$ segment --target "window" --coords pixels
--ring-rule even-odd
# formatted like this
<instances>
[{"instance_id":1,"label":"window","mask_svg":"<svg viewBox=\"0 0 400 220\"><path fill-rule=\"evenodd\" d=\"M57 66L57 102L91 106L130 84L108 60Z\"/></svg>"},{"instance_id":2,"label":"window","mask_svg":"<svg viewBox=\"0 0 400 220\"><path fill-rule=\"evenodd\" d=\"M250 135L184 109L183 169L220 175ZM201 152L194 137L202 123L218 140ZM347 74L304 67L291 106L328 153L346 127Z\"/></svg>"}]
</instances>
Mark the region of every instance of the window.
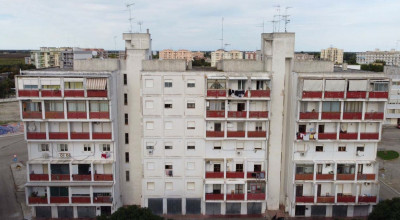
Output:
<instances>
[{"instance_id":1,"label":"window","mask_svg":"<svg viewBox=\"0 0 400 220\"><path fill-rule=\"evenodd\" d=\"M87 152L91 152L91 145L89 144L84 144L84 151Z\"/></svg>"},{"instance_id":2,"label":"window","mask_svg":"<svg viewBox=\"0 0 400 220\"><path fill-rule=\"evenodd\" d=\"M128 163L129 163L129 152L125 152L125 162Z\"/></svg>"},{"instance_id":3,"label":"window","mask_svg":"<svg viewBox=\"0 0 400 220\"><path fill-rule=\"evenodd\" d=\"M255 142L254 145L254 150L262 150L262 143L260 142Z\"/></svg>"},{"instance_id":4,"label":"window","mask_svg":"<svg viewBox=\"0 0 400 220\"><path fill-rule=\"evenodd\" d=\"M68 89L67 90L69 89L74 90L74 89L76 90L83 89L83 82L64 82L64 89Z\"/></svg>"},{"instance_id":5,"label":"window","mask_svg":"<svg viewBox=\"0 0 400 220\"><path fill-rule=\"evenodd\" d=\"M244 142L236 142L236 149L239 150L243 150L244 148Z\"/></svg>"},{"instance_id":6,"label":"window","mask_svg":"<svg viewBox=\"0 0 400 220\"><path fill-rule=\"evenodd\" d=\"M219 142L215 142L214 145L214 150L221 150L222 148L221 147L221 143Z\"/></svg>"},{"instance_id":7,"label":"window","mask_svg":"<svg viewBox=\"0 0 400 220\"><path fill-rule=\"evenodd\" d=\"M213 164L213 172L221 172L221 164Z\"/></svg>"},{"instance_id":8,"label":"window","mask_svg":"<svg viewBox=\"0 0 400 220\"><path fill-rule=\"evenodd\" d=\"M164 85L165 88L172 88L172 80L165 80Z\"/></svg>"},{"instance_id":9,"label":"window","mask_svg":"<svg viewBox=\"0 0 400 220\"><path fill-rule=\"evenodd\" d=\"M165 166L165 170L169 170L173 169L173 168L172 164L166 164Z\"/></svg>"},{"instance_id":10,"label":"window","mask_svg":"<svg viewBox=\"0 0 400 220\"><path fill-rule=\"evenodd\" d=\"M187 165L187 169L190 170L194 170L195 168L195 163L193 162L188 162Z\"/></svg>"},{"instance_id":11,"label":"window","mask_svg":"<svg viewBox=\"0 0 400 220\"><path fill-rule=\"evenodd\" d=\"M195 128L195 122L193 121L188 121L187 124L187 129L190 130L194 130Z\"/></svg>"},{"instance_id":12,"label":"window","mask_svg":"<svg viewBox=\"0 0 400 220\"><path fill-rule=\"evenodd\" d=\"M323 146L316 146L316 152L323 152Z\"/></svg>"},{"instance_id":13,"label":"window","mask_svg":"<svg viewBox=\"0 0 400 220\"><path fill-rule=\"evenodd\" d=\"M195 80L188 80L187 85L188 88L195 88Z\"/></svg>"},{"instance_id":14,"label":"window","mask_svg":"<svg viewBox=\"0 0 400 220\"><path fill-rule=\"evenodd\" d=\"M125 92L124 97L124 105L128 105L128 96Z\"/></svg>"},{"instance_id":15,"label":"window","mask_svg":"<svg viewBox=\"0 0 400 220\"><path fill-rule=\"evenodd\" d=\"M195 188L195 182L187 182L187 190L194 190Z\"/></svg>"},{"instance_id":16,"label":"window","mask_svg":"<svg viewBox=\"0 0 400 220\"><path fill-rule=\"evenodd\" d=\"M149 150L153 150L154 148L154 143L152 142L146 142L146 149Z\"/></svg>"},{"instance_id":17,"label":"window","mask_svg":"<svg viewBox=\"0 0 400 220\"><path fill-rule=\"evenodd\" d=\"M109 152L110 150L110 144L102 144L101 147L102 151L105 152Z\"/></svg>"},{"instance_id":18,"label":"window","mask_svg":"<svg viewBox=\"0 0 400 220\"><path fill-rule=\"evenodd\" d=\"M154 123L152 122L146 122L146 129L151 130L155 129L154 128Z\"/></svg>"},{"instance_id":19,"label":"window","mask_svg":"<svg viewBox=\"0 0 400 220\"><path fill-rule=\"evenodd\" d=\"M148 109L152 109L154 106L153 101L145 101L145 107Z\"/></svg>"},{"instance_id":20,"label":"window","mask_svg":"<svg viewBox=\"0 0 400 220\"><path fill-rule=\"evenodd\" d=\"M172 102L166 102L164 105L165 109L172 109L173 105L172 107Z\"/></svg>"},{"instance_id":21,"label":"window","mask_svg":"<svg viewBox=\"0 0 400 220\"><path fill-rule=\"evenodd\" d=\"M154 170L154 163L152 162L148 162L147 165L147 169L150 170Z\"/></svg>"},{"instance_id":22,"label":"window","mask_svg":"<svg viewBox=\"0 0 400 220\"><path fill-rule=\"evenodd\" d=\"M173 183L171 182L166 182L165 185L165 190L170 190L168 191L173 190Z\"/></svg>"},{"instance_id":23,"label":"window","mask_svg":"<svg viewBox=\"0 0 400 220\"><path fill-rule=\"evenodd\" d=\"M165 142L165 146L164 144L166 150L170 150L174 148L173 147L172 143L168 142L166 144Z\"/></svg>"},{"instance_id":24,"label":"window","mask_svg":"<svg viewBox=\"0 0 400 220\"><path fill-rule=\"evenodd\" d=\"M187 145L187 150L195 150L195 142L188 142Z\"/></svg>"},{"instance_id":25,"label":"window","mask_svg":"<svg viewBox=\"0 0 400 220\"><path fill-rule=\"evenodd\" d=\"M325 112L340 112L340 102L323 102L322 105L322 111Z\"/></svg>"},{"instance_id":26,"label":"window","mask_svg":"<svg viewBox=\"0 0 400 220\"><path fill-rule=\"evenodd\" d=\"M129 144L129 133L125 133L125 144Z\"/></svg>"},{"instance_id":27,"label":"window","mask_svg":"<svg viewBox=\"0 0 400 220\"><path fill-rule=\"evenodd\" d=\"M49 151L49 144L40 144L40 151Z\"/></svg>"},{"instance_id":28,"label":"window","mask_svg":"<svg viewBox=\"0 0 400 220\"><path fill-rule=\"evenodd\" d=\"M86 103L83 101L76 101L74 102L67 102L68 112L85 112L86 110Z\"/></svg>"},{"instance_id":29,"label":"window","mask_svg":"<svg viewBox=\"0 0 400 220\"><path fill-rule=\"evenodd\" d=\"M125 173L126 182L129 182L130 180L130 173L131 172L127 171Z\"/></svg>"},{"instance_id":30,"label":"window","mask_svg":"<svg viewBox=\"0 0 400 220\"><path fill-rule=\"evenodd\" d=\"M363 146L359 146L355 149L357 149L357 152L364 152L364 147Z\"/></svg>"},{"instance_id":31,"label":"window","mask_svg":"<svg viewBox=\"0 0 400 220\"><path fill-rule=\"evenodd\" d=\"M124 74L123 77L123 81L124 85L127 85L127 74Z\"/></svg>"},{"instance_id":32,"label":"window","mask_svg":"<svg viewBox=\"0 0 400 220\"><path fill-rule=\"evenodd\" d=\"M296 167L296 174L312 174L314 171L313 172L314 166L313 164L297 164Z\"/></svg>"},{"instance_id":33,"label":"window","mask_svg":"<svg viewBox=\"0 0 400 220\"><path fill-rule=\"evenodd\" d=\"M207 101L206 106L206 110L219 111L225 110L225 102L217 101Z\"/></svg>"},{"instance_id":34,"label":"window","mask_svg":"<svg viewBox=\"0 0 400 220\"><path fill-rule=\"evenodd\" d=\"M64 110L63 104L65 103L61 102L49 101L47 102L46 100L45 104L45 108L46 112L63 112Z\"/></svg>"},{"instance_id":35,"label":"window","mask_svg":"<svg viewBox=\"0 0 400 220\"><path fill-rule=\"evenodd\" d=\"M38 85L29 85L25 84L24 86L23 84L23 89L26 90L33 90L38 89Z\"/></svg>"},{"instance_id":36,"label":"window","mask_svg":"<svg viewBox=\"0 0 400 220\"><path fill-rule=\"evenodd\" d=\"M125 113L125 125L129 125L128 124L129 119L128 121L128 115L129 114Z\"/></svg>"},{"instance_id":37,"label":"window","mask_svg":"<svg viewBox=\"0 0 400 220\"><path fill-rule=\"evenodd\" d=\"M388 91L388 83L374 83L374 90L372 91L379 91L384 92Z\"/></svg>"},{"instance_id":38,"label":"window","mask_svg":"<svg viewBox=\"0 0 400 220\"><path fill-rule=\"evenodd\" d=\"M66 144L59 144L58 146L58 150L61 152L69 151L68 150L68 145Z\"/></svg>"},{"instance_id":39,"label":"window","mask_svg":"<svg viewBox=\"0 0 400 220\"><path fill-rule=\"evenodd\" d=\"M155 183L153 182L147 182L147 190L154 190L155 188Z\"/></svg>"},{"instance_id":40,"label":"window","mask_svg":"<svg viewBox=\"0 0 400 220\"><path fill-rule=\"evenodd\" d=\"M243 172L243 164L236 164L236 172Z\"/></svg>"},{"instance_id":41,"label":"window","mask_svg":"<svg viewBox=\"0 0 400 220\"><path fill-rule=\"evenodd\" d=\"M153 88L154 87L153 82L154 81L150 79L146 79L145 82L145 87L148 88Z\"/></svg>"},{"instance_id":42,"label":"window","mask_svg":"<svg viewBox=\"0 0 400 220\"><path fill-rule=\"evenodd\" d=\"M344 112L362 112L363 102L344 102Z\"/></svg>"},{"instance_id":43,"label":"window","mask_svg":"<svg viewBox=\"0 0 400 220\"><path fill-rule=\"evenodd\" d=\"M256 83L256 90L264 90L264 87L266 87L266 81L262 80L257 80Z\"/></svg>"},{"instance_id":44,"label":"window","mask_svg":"<svg viewBox=\"0 0 400 220\"><path fill-rule=\"evenodd\" d=\"M238 80L238 90L245 90L245 88L246 80Z\"/></svg>"},{"instance_id":45,"label":"window","mask_svg":"<svg viewBox=\"0 0 400 220\"><path fill-rule=\"evenodd\" d=\"M187 102L187 108L190 109L194 109L195 107L195 102Z\"/></svg>"},{"instance_id":46,"label":"window","mask_svg":"<svg viewBox=\"0 0 400 220\"><path fill-rule=\"evenodd\" d=\"M167 130L171 130L172 128L172 122L165 122L165 129Z\"/></svg>"},{"instance_id":47,"label":"window","mask_svg":"<svg viewBox=\"0 0 400 220\"><path fill-rule=\"evenodd\" d=\"M346 146L339 146L338 149L339 152L345 152L346 150Z\"/></svg>"},{"instance_id":48,"label":"window","mask_svg":"<svg viewBox=\"0 0 400 220\"><path fill-rule=\"evenodd\" d=\"M90 111L93 112L109 112L109 102L107 101L90 101Z\"/></svg>"},{"instance_id":49,"label":"window","mask_svg":"<svg viewBox=\"0 0 400 220\"><path fill-rule=\"evenodd\" d=\"M260 164L255 164L254 167L254 172L261 172L262 170L262 165Z\"/></svg>"},{"instance_id":50,"label":"window","mask_svg":"<svg viewBox=\"0 0 400 220\"><path fill-rule=\"evenodd\" d=\"M263 127L262 129L263 125L262 127L262 122L256 122L255 131L263 131Z\"/></svg>"}]
</instances>

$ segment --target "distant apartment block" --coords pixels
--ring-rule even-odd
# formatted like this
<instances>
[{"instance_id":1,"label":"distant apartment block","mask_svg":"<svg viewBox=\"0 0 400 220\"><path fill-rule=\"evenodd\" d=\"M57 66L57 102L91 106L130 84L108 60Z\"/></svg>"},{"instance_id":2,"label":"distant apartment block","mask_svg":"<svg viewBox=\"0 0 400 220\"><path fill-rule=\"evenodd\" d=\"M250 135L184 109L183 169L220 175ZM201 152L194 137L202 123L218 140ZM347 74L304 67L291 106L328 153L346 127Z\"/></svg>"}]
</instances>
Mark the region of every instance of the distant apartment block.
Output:
<instances>
[{"instance_id":1,"label":"distant apartment block","mask_svg":"<svg viewBox=\"0 0 400 220\"><path fill-rule=\"evenodd\" d=\"M321 50L320 59L322 60L326 60L334 62L336 64L342 64L343 62L343 51L342 49L334 48L331 47L327 49L323 49Z\"/></svg>"},{"instance_id":2,"label":"distant apartment block","mask_svg":"<svg viewBox=\"0 0 400 220\"><path fill-rule=\"evenodd\" d=\"M200 60L206 58L204 56L204 52L196 51L198 52L192 52L193 59L196 60Z\"/></svg>"},{"instance_id":3,"label":"distant apartment block","mask_svg":"<svg viewBox=\"0 0 400 220\"><path fill-rule=\"evenodd\" d=\"M295 53L294 57L295 61L310 61L314 60L314 55L313 55L306 53Z\"/></svg>"},{"instance_id":4,"label":"distant apartment block","mask_svg":"<svg viewBox=\"0 0 400 220\"><path fill-rule=\"evenodd\" d=\"M244 52L244 59L249 60L261 60L261 51L259 50L255 51L248 51Z\"/></svg>"},{"instance_id":5,"label":"distant apartment block","mask_svg":"<svg viewBox=\"0 0 400 220\"><path fill-rule=\"evenodd\" d=\"M61 51L63 51L71 48L66 48L46 47L41 47L40 50L31 51L31 63L35 65L37 69L41 68L58 67L59 67L60 63Z\"/></svg>"},{"instance_id":6,"label":"distant apartment block","mask_svg":"<svg viewBox=\"0 0 400 220\"><path fill-rule=\"evenodd\" d=\"M175 51L170 49L166 49L159 52L159 59L163 60L176 59L182 59L188 61L186 62L192 61L194 56L192 52L188 50L181 50ZM197 52L198 57L200 55L201 57L201 52ZM203 56L204 58L204 53Z\"/></svg>"},{"instance_id":7,"label":"distant apartment block","mask_svg":"<svg viewBox=\"0 0 400 220\"><path fill-rule=\"evenodd\" d=\"M376 51L370 51L357 53L356 56L356 62L359 64L369 64L373 63L377 60L381 60L386 62L386 65L400 65L400 51L396 51L393 49L390 51L381 51L378 49L374 50Z\"/></svg>"},{"instance_id":8,"label":"distant apartment block","mask_svg":"<svg viewBox=\"0 0 400 220\"><path fill-rule=\"evenodd\" d=\"M398 66L385 66L384 72L392 81L390 88L389 96L389 100L387 105L386 114L386 124L395 125L400 125L400 67Z\"/></svg>"},{"instance_id":9,"label":"distant apartment block","mask_svg":"<svg viewBox=\"0 0 400 220\"><path fill-rule=\"evenodd\" d=\"M92 51L86 50L79 48L70 48L68 49L63 50L65 51L61 51L61 55L60 68L73 68L74 61L77 60L93 59Z\"/></svg>"},{"instance_id":10,"label":"distant apartment block","mask_svg":"<svg viewBox=\"0 0 400 220\"><path fill-rule=\"evenodd\" d=\"M217 62L221 60L228 60L232 59L235 60L239 60L243 59L243 52L236 50L227 51L223 50L218 50L211 53L211 67L216 67Z\"/></svg>"}]
</instances>

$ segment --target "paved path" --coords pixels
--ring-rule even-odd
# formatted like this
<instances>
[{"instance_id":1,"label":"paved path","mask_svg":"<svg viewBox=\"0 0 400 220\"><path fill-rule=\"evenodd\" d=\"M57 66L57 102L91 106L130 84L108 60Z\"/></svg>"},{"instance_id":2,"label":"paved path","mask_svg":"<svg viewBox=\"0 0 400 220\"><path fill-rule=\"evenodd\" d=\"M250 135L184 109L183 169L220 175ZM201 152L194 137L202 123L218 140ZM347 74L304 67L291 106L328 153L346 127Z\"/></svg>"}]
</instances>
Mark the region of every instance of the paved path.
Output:
<instances>
[{"instance_id":1,"label":"paved path","mask_svg":"<svg viewBox=\"0 0 400 220\"><path fill-rule=\"evenodd\" d=\"M14 220L20 220L24 218L22 213L21 206L18 202L16 197L15 188L10 166L13 162L12 159L14 154L16 154L19 161L27 162L27 150L26 143L22 134L17 136L5 137L0 138L0 219Z\"/></svg>"}]
</instances>

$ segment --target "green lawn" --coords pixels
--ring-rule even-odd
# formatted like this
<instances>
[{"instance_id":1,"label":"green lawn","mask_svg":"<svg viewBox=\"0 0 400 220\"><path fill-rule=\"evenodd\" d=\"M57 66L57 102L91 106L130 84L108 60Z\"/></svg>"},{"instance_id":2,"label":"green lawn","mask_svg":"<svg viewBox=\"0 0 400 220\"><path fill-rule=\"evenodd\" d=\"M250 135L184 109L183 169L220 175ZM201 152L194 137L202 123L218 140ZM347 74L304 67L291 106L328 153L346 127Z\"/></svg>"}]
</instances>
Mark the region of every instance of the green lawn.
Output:
<instances>
[{"instance_id":1,"label":"green lawn","mask_svg":"<svg viewBox=\"0 0 400 220\"><path fill-rule=\"evenodd\" d=\"M390 160L395 159L399 157L399 153L395 151L389 150L391 151L378 151L377 154L378 157L384 160Z\"/></svg>"},{"instance_id":2,"label":"green lawn","mask_svg":"<svg viewBox=\"0 0 400 220\"><path fill-rule=\"evenodd\" d=\"M8 65L21 64L25 64L25 62L24 58L0 58L0 65Z\"/></svg>"}]
</instances>

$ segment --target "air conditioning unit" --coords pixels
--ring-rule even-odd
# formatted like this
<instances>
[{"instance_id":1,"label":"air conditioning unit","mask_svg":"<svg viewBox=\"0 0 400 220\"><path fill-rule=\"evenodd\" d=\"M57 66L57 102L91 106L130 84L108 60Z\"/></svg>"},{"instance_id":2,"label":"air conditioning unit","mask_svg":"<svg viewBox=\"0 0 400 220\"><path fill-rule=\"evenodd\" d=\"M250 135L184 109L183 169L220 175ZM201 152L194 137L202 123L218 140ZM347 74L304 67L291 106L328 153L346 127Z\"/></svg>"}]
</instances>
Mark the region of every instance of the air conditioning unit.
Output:
<instances>
[{"instance_id":1,"label":"air conditioning unit","mask_svg":"<svg viewBox=\"0 0 400 220\"><path fill-rule=\"evenodd\" d=\"M373 166L371 165L373 164L370 163L366 164L366 166Z\"/></svg>"},{"instance_id":2,"label":"air conditioning unit","mask_svg":"<svg viewBox=\"0 0 400 220\"><path fill-rule=\"evenodd\" d=\"M42 156L44 159L48 159L49 158L49 154L47 153L43 153Z\"/></svg>"},{"instance_id":3,"label":"air conditioning unit","mask_svg":"<svg viewBox=\"0 0 400 220\"><path fill-rule=\"evenodd\" d=\"M148 154L151 155L153 155L153 150L148 150Z\"/></svg>"},{"instance_id":4,"label":"air conditioning unit","mask_svg":"<svg viewBox=\"0 0 400 220\"><path fill-rule=\"evenodd\" d=\"M302 152L301 151L300 156L305 156L305 154L306 153Z\"/></svg>"}]
</instances>

